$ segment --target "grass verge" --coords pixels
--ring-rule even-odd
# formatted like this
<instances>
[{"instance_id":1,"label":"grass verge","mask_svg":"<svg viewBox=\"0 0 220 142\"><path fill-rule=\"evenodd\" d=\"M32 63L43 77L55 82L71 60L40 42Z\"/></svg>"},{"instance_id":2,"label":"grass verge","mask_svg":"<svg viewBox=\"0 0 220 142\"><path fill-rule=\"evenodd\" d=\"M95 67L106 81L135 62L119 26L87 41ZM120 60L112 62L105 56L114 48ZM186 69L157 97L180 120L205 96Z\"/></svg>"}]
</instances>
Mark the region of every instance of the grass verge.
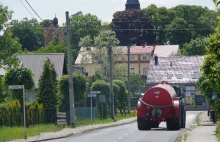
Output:
<instances>
[{"instance_id":1,"label":"grass verge","mask_svg":"<svg viewBox=\"0 0 220 142\"><path fill-rule=\"evenodd\" d=\"M216 136L219 142L220 140L220 123L217 124L216 132Z\"/></svg>"},{"instance_id":2,"label":"grass verge","mask_svg":"<svg viewBox=\"0 0 220 142\"><path fill-rule=\"evenodd\" d=\"M24 127L0 127L0 142L3 142L7 140L22 139L24 138ZM61 130L62 128L61 126L57 126L50 124L43 124L39 125L31 126L30 127L26 129L26 136L28 137L38 135L43 132L53 132Z\"/></svg>"},{"instance_id":3,"label":"grass verge","mask_svg":"<svg viewBox=\"0 0 220 142\"><path fill-rule=\"evenodd\" d=\"M0 127L0 142L4 142L9 140L20 139L24 139L24 127ZM39 135L40 133L47 132L55 132L63 129L63 125L58 125L56 126L52 124L42 124L40 125L30 126L30 127L26 129L26 135L27 137ZM76 120L76 127L91 125L100 124L105 124L109 123L114 122L111 118L103 119L94 119L91 123L91 119L87 118L89 119L80 119ZM132 114L127 114L126 116L122 115L119 115L115 116L115 120L118 121L120 120L134 117L135 116L131 113ZM65 126L68 128L70 128L70 126Z\"/></svg>"}]
</instances>

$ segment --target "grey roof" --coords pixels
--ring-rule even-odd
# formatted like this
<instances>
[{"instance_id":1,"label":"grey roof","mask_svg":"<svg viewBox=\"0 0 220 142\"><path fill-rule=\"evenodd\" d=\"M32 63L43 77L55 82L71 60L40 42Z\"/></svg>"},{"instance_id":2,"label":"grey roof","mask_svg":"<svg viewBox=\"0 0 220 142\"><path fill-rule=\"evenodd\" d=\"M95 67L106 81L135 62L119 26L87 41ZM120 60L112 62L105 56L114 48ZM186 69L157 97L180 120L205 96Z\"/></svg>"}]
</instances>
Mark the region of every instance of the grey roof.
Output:
<instances>
[{"instance_id":1,"label":"grey roof","mask_svg":"<svg viewBox=\"0 0 220 142\"><path fill-rule=\"evenodd\" d=\"M154 84L157 82L159 83L164 80L171 84L187 84L185 83L194 84L197 80L198 79L191 77L194 75L198 76L197 77L201 75L200 72L200 68L202 64L204 57L205 56L171 56L169 57L158 57L158 65L155 65L155 63L154 58L151 58L149 66L149 69L147 77L147 82L146 80L147 85ZM168 79L168 74L173 74L172 79ZM181 76L180 74L182 74L182 78L180 76L180 79L177 78L177 74Z\"/></svg>"},{"instance_id":2,"label":"grey roof","mask_svg":"<svg viewBox=\"0 0 220 142\"><path fill-rule=\"evenodd\" d=\"M54 66L57 74L57 78L59 79L63 74L64 60L64 53L50 53L48 54L18 54L16 55L17 57L21 62L23 66L28 68L32 70L33 74L34 74L35 88L38 88L38 82L42 73L43 69L44 61L47 60L48 57L49 59Z\"/></svg>"}]
</instances>

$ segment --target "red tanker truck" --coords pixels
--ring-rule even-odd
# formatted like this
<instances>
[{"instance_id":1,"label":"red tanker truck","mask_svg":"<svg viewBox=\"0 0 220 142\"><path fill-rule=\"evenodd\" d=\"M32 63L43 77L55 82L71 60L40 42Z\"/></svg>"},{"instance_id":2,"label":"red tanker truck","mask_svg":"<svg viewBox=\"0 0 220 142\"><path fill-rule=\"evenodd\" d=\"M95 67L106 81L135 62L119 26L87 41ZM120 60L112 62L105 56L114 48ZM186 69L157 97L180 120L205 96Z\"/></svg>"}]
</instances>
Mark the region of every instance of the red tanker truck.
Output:
<instances>
[{"instance_id":1,"label":"red tanker truck","mask_svg":"<svg viewBox=\"0 0 220 142\"><path fill-rule=\"evenodd\" d=\"M155 86L147 90L143 97L138 101L137 110L137 121L138 129L141 130L149 130L152 128L158 128L160 123L165 120L167 127L168 130L178 130L181 128L185 128L186 118L186 111L184 101L183 103L182 98L180 95L180 90L178 87L174 87L170 86L167 82L163 81L162 83Z\"/></svg>"}]
</instances>

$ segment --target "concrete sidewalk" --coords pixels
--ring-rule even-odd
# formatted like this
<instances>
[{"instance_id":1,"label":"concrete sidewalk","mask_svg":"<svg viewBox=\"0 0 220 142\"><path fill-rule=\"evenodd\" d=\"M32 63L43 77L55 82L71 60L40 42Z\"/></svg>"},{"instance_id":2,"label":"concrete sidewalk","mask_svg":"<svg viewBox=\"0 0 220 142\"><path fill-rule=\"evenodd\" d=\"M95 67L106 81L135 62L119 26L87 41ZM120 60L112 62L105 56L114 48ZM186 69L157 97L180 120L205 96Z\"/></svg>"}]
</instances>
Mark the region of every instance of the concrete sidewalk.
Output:
<instances>
[{"instance_id":1,"label":"concrete sidewalk","mask_svg":"<svg viewBox=\"0 0 220 142\"><path fill-rule=\"evenodd\" d=\"M202 112L199 116L200 124L200 125L195 128L191 131L189 131L187 135L187 139L186 142L218 142L216 135L216 130L217 124L215 124L210 120L210 116L207 115L207 111Z\"/></svg>"},{"instance_id":2,"label":"concrete sidewalk","mask_svg":"<svg viewBox=\"0 0 220 142\"><path fill-rule=\"evenodd\" d=\"M135 117L133 118L132 118L121 120L119 121L106 124L92 125L83 127L71 128L66 128L62 130L57 132L41 133L40 135L32 137L27 138L27 140L23 139L15 140L9 142L35 142L49 140L64 138L75 135L84 133L95 130L103 128L111 127L121 125L128 124L136 121L138 119Z\"/></svg>"}]
</instances>

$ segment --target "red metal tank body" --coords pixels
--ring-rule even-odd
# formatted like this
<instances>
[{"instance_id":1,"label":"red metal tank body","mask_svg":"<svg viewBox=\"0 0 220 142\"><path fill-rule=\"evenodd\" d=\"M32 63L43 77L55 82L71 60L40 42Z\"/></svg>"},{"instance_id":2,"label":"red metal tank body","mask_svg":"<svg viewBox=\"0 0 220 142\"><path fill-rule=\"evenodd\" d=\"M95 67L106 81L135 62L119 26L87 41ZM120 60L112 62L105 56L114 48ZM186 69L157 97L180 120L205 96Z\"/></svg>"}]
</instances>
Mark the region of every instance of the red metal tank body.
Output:
<instances>
[{"instance_id":1,"label":"red metal tank body","mask_svg":"<svg viewBox=\"0 0 220 142\"><path fill-rule=\"evenodd\" d=\"M174 89L170 85L166 84L159 84L155 86L146 91L146 93L144 95L142 100L146 103L153 106L163 106L172 105L173 103L174 98L178 96L177 95Z\"/></svg>"}]
</instances>

